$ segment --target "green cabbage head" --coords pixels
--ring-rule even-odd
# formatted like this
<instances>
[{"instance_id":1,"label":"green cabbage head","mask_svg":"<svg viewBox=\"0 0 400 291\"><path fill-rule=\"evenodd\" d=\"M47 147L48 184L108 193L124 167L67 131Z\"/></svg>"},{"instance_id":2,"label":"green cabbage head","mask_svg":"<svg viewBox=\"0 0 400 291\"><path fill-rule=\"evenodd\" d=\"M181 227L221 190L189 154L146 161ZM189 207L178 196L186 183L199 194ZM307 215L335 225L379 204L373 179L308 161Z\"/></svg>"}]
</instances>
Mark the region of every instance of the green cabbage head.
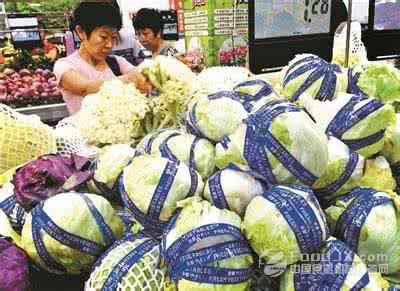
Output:
<instances>
[{"instance_id":1,"label":"green cabbage head","mask_svg":"<svg viewBox=\"0 0 400 291\"><path fill-rule=\"evenodd\" d=\"M223 291L249 290L251 280L253 260L251 251L240 232L241 220L237 214L231 211L219 209L197 197L192 197L178 203L183 209L176 216L164 234L163 241L166 257L166 264L171 278L176 282L178 290ZM183 267L179 268L178 262L189 262ZM201 273L200 268L208 269L210 272ZM239 245L240 251L235 251ZM206 254L201 255L202 251Z\"/></svg>"},{"instance_id":2,"label":"green cabbage head","mask_svg":"<svg viewBox=\"0 0 400 291\"><path fill-rule=\"evenodd\" d=\"M212 141L217 142L221 141L223 137L232 134L237 128L241 124L242 120L248 116L248 113L242 103L230 97L231 95L236 93L228 91L223 91L207 97L201 98L190 108L186 115L186 120L187 126L190 132L198 136L201 136L207 138ZM219 98L213 98L211 97L218 94L222 96Z\"/></svg>"},{"instance_id":3,"label":"green cabbage head","mask_svg":"<svg viewBox=\"0 0 400 291\"><path fill-rule=\"evenodd\" d=\"M110 195L116 185L117 180L119 176L122 172L125 167L131 160L135 155L135 150L128 145L124 144L116 144L104 148L98 158L96 164L95 174L93 180L95 181L90 181L89 185L89 189L94 192L99 194ZM100 185L105 185L106 187L105 189Z\"/></svg>"},{"instance_id":4,"label":"green cabbage head","mask_svg":"<svg viewBox=\"0 0 400 291\"><path fill-rule=\"evenodd\" d=\"M230 163L237 163L246 165L269 180L269 184L286 183L299 183L311 186L325 171L328 164L328 139L324 132L311 119L305 112L293 104L285 101L270 101L249 116L238 128L235 132L216 145L216 164L218 168L222 169ZM268 144L274 138L281 146L273 152L275 148ZM277 111L281 113L269 123L269 118Z\"/></svg>"},{"instance_id":5,"label":"green cabbage head","mask_svg":"<svg viewBox=\"0 0 400 291\"><path fill-rule=\"evenodd\" d=\"M343 240L354 251L369 265L381 266L388 265L388 273L396 272L400 270L400 213L399 211L400 201L398 196L392 192L383 192L370 188L358 188L337 200L333 205L326 209L327 219L331 228L332 233L339 239Z\"/></svg>"},{"instance_id":6,"label":"green cabbage head","mask_svg":"<svg viewBox=\"0 0 400 291\"><path fill-rule=\"evenodd\" d=\"M244 233L252 248L262 260L277 266L282 266L295 263L301 259L303 254L311 253L317 251L329 236L328 228L324 214L316 198L311 190L305 186L291 185L279 185L273 187L261 196L257 196L251 201L246 210L242 227Z\"/></svg>"},{"instance_id":7,"label":"green cabbage head","mask_svg":"<svg viewBox=\"0 0 400 291\"><path fill-rule=\"evenodd\" d=\"M395 123L395 112L392 105L383 103L375 98L361 98L360 96L345 94L332 101L325 101L323 102L309 98L304 99L304 106L307 111L321 128L328 134L332 135L340 139L354 151L367 158L381 151L384 145L384 134L386 129Z\"/></svg>"},{"instance_id":8,"label":"green cabbage head","mask_svg":"<svg viewBox=\"0 0 400 291\"><path fill-rule=\"evenodd\" d=\"M22 231L22 242L23 248L33 262L38 266L47 271L58 274L78 274L89 271L96 258L110 246L116 240L122 237L125 227L122 221L115 213L110 203L104 198L98 195L69 192L56 195L49 198L34 208L28 215Z\"/></svg>"},{"instance_id":9,"label":"green cabbage head","mask_svg":"<svg viewBox=\"0 0 400 291\"><path fill-rule=\"evenodd\" d=\"M203 193L204 184L199 174L181 162L177 161L172 161L161 157L146 155L142 155L133 159L130 165L125 168L119 184L124 204L132 212L134 216L150 234L156 236L161 235L164 228L176 209L178 202L190 196L199 196Z\"/></svg>"},{"instance_id":10,"label":"green cabbage head","mask_svg":"<svg viewBox=\"0 0 400 291\"><path fill-rule=\"evenodd\" d=\"M230 209L243 217L246 207L255 196L261 195L265 191L265 187L263 183L263 179L259 179L259 175L248 169L247 167L230 164L228 167L216 173L209 178L204 189L204 197L214 205L221 209Z\"/></svg>"},{"instance_id":11,"label":"green cabbage head","mask_svg":"<svg viewBox=\"0 0 400 291\"><path fill-rule=\"evenodd\" d=\"M382 63L371 63L364 66L363 67L360 77L357 83L357 85L361 90L364 93L369 96L378 98L379 99L386 103L397 101L400 101L400 71L390 64Z\"/></svg>"}]
</instances>

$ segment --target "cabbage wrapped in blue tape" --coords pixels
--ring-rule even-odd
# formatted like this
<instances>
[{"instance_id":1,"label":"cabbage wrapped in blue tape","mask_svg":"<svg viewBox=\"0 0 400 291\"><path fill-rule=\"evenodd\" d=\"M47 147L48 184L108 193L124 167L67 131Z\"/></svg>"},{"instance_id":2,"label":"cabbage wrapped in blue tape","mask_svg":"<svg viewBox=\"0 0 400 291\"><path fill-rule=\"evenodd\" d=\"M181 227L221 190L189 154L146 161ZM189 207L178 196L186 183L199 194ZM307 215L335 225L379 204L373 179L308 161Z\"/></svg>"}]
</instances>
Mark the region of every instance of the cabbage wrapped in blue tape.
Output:
<instances>
[{"instance_id":1,"label":"cabbage wrapped in blue tape","mask_svg":"<svg viewBox=\"0 0 400 291\"><path fill-rule=\"evenodd\" d=\"M316 195L320 201L326 203L337 197L347 193L359 185L365 172L366 160L360 155L354 152L338 139L332 136L329 136L328 149L329 159L327 168L321 177L314 183L312 187Z\"/></svg>"},{"instance_id":2,"label":"cabbage wrapped in blue tape","mask_svg":"<svg viewBox=\"0 0 400 291\"><path fill-rule=\"evenodd\" d=\"M312 190L305 186L288 184L275 186L260 196L255 197L246 208L242 229L247 240L252 248L262 260L277 267L285 266L285 264L292 264L300 260L303 254L309 254L318 251L322 245L329 237L329 231L325 216Z\"/></svg>"},{"instance_id":3,"label":"cabbage wrapped in blue tape","mask_svg":"<svg viewBox=\"0 0 400 291\"><path fill-rule=\"evenodd\" d=\"M254 102L259 100L262 98L267 97L271 95L278 95L275 90L267 81L260 79L251 79L238 83L233 89L234 91L243 95L243 98L248 98L246 99L250 102Z\"/></svg>"},{"instance_id":4,"label":"cabbage wrapped in blue tape","mask_svg":"<svg viewBox=\"0 0 400 291\"><path fill-rule=\"evenodd\" d=\"M347 91L347 75L344 69L337 65L329 63L317 56L309 54L301 54L296 56L293 60L289 62L283 81L283 90L285 97L293 102L298 101L302 102L303 97L307 96L321 101L332 100L338 97L338 95Z\"/></svg>"},{"instance_id":5,"label":"cabbage wrapped in blue tape","mask_svg":"<svg viewBox=\"0 0 400 291\"><path fill-rule=\"evenodd\" d=\"M197 171L203 179L206 179L215 172L215 148L213 144L206 139L202 138L173 129L162 129L146 136L143 141L139 144L137 148L140 152L165 158L172 160L178 160L185 163L189 167Z\"/></svg>"},{"instance_id":6,"label":"cabbage wrapped in blue tape","mask_svg":"<svg viewBox=\"0 0 400 291\"><path fill-rule=\"evenodd\" d=\"M295 105L287 101L272 101L267 103L243 121L242 125L231 135L225 138L216 145L216 166L221 169L230 163L237 163L249 166L253 170L264 176L269 186L279 183L300 183L311 186L325 172L328 162L328 140L325 134L311 119L305 112Z\"/></svg>"},{"instance_id":7,"label":"cabbage wrapped in blue tape","mask_svg":"<svg viewBox=\"0 0 400 291\"><path fill-rule=\"evenodd\" d=\"M316 122L327 134L335 136L344 142L349 148L365 157L369 157L381 151L384 145L384 135L387 128L395 123L395 113L393 107L378 100L373 98L363 98L359 96L345 94L334 100L323 102L309 98L305 99L303 103L306 110L313 118Z\"/></svg>"},{"instance_id":8,"label":"cabbage wrapped in blue tape","mask_svg":"<svg viewBox=\"0 0 400 291\"><path fill-rule=\"evenodd\" d=\"M191 106L186 114L186 127L189 132L199 137L203 137L215 142L221 141L223 137L234 132L241 123L244 118L246 118L253 107L241 94L231 91L223 91L201 98Z\"/></svg>"},{"instance_id":9,"label":"cabbage wrapped in blue tape","mask_svg":"<svg viewBox=\"0 0 400 291\"><path fill-rule=\"evenodd\" d=\"M197 197L193 197L180 202L178 206L184 208L177 213L171 221L163 236L163 250L165 257L167 269L172 279L180 290L222 291L227 290L248 290L253 272L253 259L251 250L240 231L241 223L240 217L232 211L219 209Z\"/></svg>"},{"instance_id":10,"label":"cabbage wrapped in blue tape","mask_svg":"<svg viewBox=\"0 0 400 291\"><path fill-rule=\"evenodd\" d=\"M190 196L200 196L203 190L204 185L200 176L196 171L188 167L184 163L177 161L173 161L160 157L146 155L142 155L133 159L130 165L126 167L119 181L120 190L125 207L130 210L137 221L144 227L144 231L155 237L160 236L177 207L176 203Z\"/></svg>"},{"instance_id":11,"label":"cabbage wrapped in blue tape","mask_svg":"<svg viewBox=\"0 0 400 291\"><path fill-rule=\"evenodd\" d=\"M378 272L369 272L368 268L357 255L342 242L332 237L323 245L323 247L320 252L308 257L300 264L288 266L286 271L280 278L280 291L326 290L336 290L341 291L358 290L367 291L386 290L390 287L388 283Z\"/></svg>"},{"instance_id":12,"label":"cabbage wrapped in blue tape","mask_svg":"<svg viewBox=\"0 0 400 291\"><path fill-rule=\"evenodd\" d=\"M79 274L90 270L97 257L118 239L122 237L125 227L122 221L115 213L111 205L104 197L98 195L69 192L56 195L49 198L35 207L28 215L22 231L22 245L25 251L36 265L51 273L60 274Z\"/></svg>"},{"instance_id":13,"label":"cabbage wrapped in blue tape","mask_svg":"<svg viewBox=\"0 0 400 291\"><path fill-rule=\"evenodd\" d=\"M264 178L260 175L244 166L233 164L229 164L227 167L219 171L210 177L206 183L204 193L204 197L215 206L221 209L228 209L233 211L242 216L243 216L247 206L254 197L260 195L265 191L266 187L264 184Z\"/></svg>"},{"instance_id":14,"label":"cabbage wrapped in blue tape","mask_svg":"<svg viewBox=\"0 0 400 291\"><path fill-rule=\"evenodd\" d=\"M343 241L369 265L377 266L384 265L388 267L387 273L393 273L400 270L400 230L399 226L400 218L400 201L398 195L392 192L383 192L370 188L358 188L337 200L333 205L326 209L327 219L334 236Z\"/></svg>"}]
</instances>

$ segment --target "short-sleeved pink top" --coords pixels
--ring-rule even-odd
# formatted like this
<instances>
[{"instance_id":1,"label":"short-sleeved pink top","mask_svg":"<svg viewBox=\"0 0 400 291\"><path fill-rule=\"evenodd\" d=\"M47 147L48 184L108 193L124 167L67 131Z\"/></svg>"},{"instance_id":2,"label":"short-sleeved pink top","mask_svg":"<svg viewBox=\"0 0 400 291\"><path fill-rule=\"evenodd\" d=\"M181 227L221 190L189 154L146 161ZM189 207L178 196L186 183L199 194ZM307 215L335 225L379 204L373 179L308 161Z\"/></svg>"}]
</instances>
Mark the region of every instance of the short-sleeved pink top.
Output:
<instances>
[{"instance_id":1,"label":"short-sleeved pink top","mask_svg":"<svg viewBox=\"0 0 400 291\"><path fill-rule=\"evenodd\" d=\"M109 67L102 71L97 70L83 59L79 55L78 51L76 51L69 56L60 59L56 61L55 65L53 70L62 93L64 101L66 102L67 108L70 114L74 114L80 110L82 101L84 97L74 94L69 91L63 89L60 83L63 74L70 70L74 70L78 71L90 80L107 80L112 79L116 77ZM125 74L135 67L122 57L115 56L117 60L122 74Z\"/></svg>"}]
</instances>

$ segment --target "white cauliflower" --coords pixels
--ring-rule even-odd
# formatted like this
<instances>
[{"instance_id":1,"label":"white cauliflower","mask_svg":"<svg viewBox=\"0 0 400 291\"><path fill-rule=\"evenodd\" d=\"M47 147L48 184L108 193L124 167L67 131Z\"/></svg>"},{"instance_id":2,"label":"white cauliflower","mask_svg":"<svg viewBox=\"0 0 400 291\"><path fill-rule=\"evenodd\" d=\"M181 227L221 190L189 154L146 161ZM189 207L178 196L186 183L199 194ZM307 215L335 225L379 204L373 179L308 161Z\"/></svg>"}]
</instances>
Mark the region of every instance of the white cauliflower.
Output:
<instances>
[{"instance_id":1,"label":"white cauliflower","mask_svg":"<svg viewBox=\"0 0 400 291\"><path fill-rule=\"evenodd\" d=\"M88 139L88 143L98 146L102 146L112 144L131 143L144 136L145 133L141 123L145 116L150 110L148 103L147 97L139 92L133 84L124 85L122 81L116 79L104 83L98 93L87 96L84 100L81 109L77 114L73 116L73 121Z\"/></svg>"}]
</instances>

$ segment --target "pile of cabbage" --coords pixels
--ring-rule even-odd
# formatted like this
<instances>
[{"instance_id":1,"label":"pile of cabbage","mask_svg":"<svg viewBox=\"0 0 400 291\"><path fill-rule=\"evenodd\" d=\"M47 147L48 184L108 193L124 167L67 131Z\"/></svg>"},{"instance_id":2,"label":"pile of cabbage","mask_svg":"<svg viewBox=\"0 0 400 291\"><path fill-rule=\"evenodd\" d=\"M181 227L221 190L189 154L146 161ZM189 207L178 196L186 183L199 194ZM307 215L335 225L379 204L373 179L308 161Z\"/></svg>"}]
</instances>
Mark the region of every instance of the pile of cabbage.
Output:
<instances>
[{"instance_id":1,"label":"pile of cabbage","mask_svg":"<svg viewBox=\"0 0 400 291\"><path fill-rule=\"evenodd\" d=\"M129 140L120 140L99 146L95 157L88 158L75 155L47 155L20 166L0 180L5 181L0 190L0 256L10 254L18 258L14 263L4 259L0 263L7 276L0 275L0 289L25 290L29 284L28 266L34 266L42 272L66 276L83 275L82 290L249 290L395 290L400 278L400 199L396 192L400 168L400 116L396 115L390 92L367 90L364 81L374 75L372 64L356 72L331 64L313 55L298 55L288 66L282 76L282 88L278 91L266 81L241 71L229 70L220 83L205 82L212 70L199 77L203 80L183 107L167 122L148 119L150 126L134 144ZM171 75L158 73L168 71L168 63L155 62L145 63L141 69L163 93L174 81ZM182 68L180 82L197 83ZM377 86L391 71L383 70L374 81ZM145 117L139 125L146 127ZM111 134L127 134L105 130ZM158 103L163 111L169 108Z\"/></svg>"}]
</instances>

